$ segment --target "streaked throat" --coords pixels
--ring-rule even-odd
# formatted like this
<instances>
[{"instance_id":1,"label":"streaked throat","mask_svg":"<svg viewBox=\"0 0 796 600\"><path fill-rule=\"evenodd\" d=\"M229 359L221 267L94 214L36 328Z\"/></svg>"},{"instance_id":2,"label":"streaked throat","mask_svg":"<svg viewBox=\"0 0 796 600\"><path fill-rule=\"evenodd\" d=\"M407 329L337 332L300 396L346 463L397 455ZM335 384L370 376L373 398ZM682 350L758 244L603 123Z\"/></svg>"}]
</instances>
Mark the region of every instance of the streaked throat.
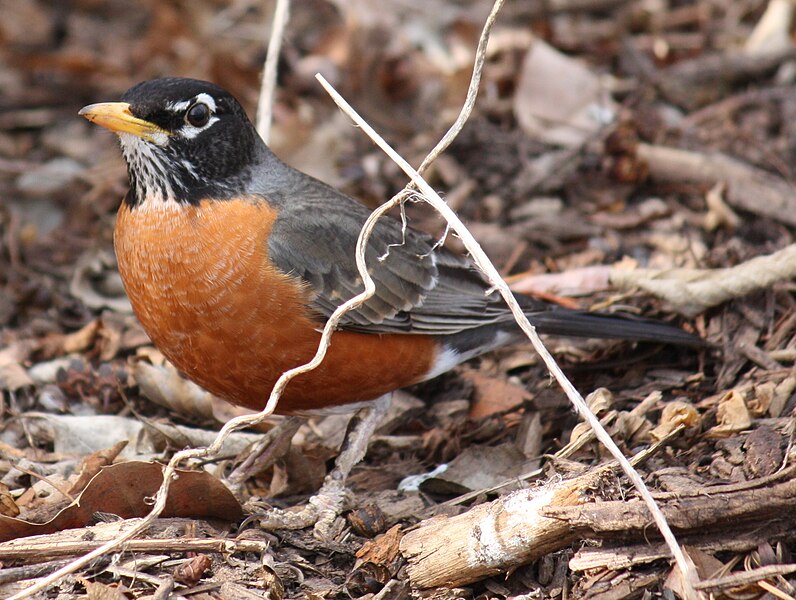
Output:
<instances>
[{"instance_id":1,"label":"streaked throat","mask_svg":"<svg viewBox=\"0 0 796 600\"><path fill-rule=\"evenodd\" d=\"M187 178L196 173L191 163L184 164L170 156L165 148L128 133L121 133L119 137L124 158L127 164L130 188L126 201L133 206L139 206L163 204L165 205L183 202L189 197L188 191L190 182Z\"/></svg>"}]
</instances>

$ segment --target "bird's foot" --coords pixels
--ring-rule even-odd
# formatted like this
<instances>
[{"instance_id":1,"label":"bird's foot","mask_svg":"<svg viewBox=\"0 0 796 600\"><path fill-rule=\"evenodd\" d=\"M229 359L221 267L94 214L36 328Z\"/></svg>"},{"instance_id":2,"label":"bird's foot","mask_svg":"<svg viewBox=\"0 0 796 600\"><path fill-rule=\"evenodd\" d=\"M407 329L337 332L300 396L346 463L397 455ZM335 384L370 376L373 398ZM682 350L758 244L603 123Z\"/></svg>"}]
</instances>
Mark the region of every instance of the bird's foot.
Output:
<instances>
[{"instance_id":1,"label":"bird's foot","mask_svg":"<svg viewBox=\"0 0 796 600\"><path fill-rule=\"evenodd\" d=\"M304 529L313 526L315 538L323 540L333 539L341 528L338 518L351 507L353 500L352 492L344 487L343 483L337 480L332 480L328 477L318 493L311 497L306 505L297 511L272 508L254 517L262 529L267 530L287 529L292 530Z\"/></svg>"},{"instance_id":2,"label":"bird's foot","mask_svg":"<svg viewBox=\"0 0 796 600\"><path fill-rule=\"evenodd\" d=\"M390 396L386 395L355 414L349 423L343 443L333 469L326 477L322 486L318 493L309 499L309 503L297 512L278 509L269 509L263 513L253 515L252 520L258 521L261 527L266 530L283 529L303 529L314 525L314 534L318 539L331 540L340 528L338 517L352 506L353 495L345 486L345 482L351 470L365 455L369 439L390 406Z\"/></svg>"}]
</instances>

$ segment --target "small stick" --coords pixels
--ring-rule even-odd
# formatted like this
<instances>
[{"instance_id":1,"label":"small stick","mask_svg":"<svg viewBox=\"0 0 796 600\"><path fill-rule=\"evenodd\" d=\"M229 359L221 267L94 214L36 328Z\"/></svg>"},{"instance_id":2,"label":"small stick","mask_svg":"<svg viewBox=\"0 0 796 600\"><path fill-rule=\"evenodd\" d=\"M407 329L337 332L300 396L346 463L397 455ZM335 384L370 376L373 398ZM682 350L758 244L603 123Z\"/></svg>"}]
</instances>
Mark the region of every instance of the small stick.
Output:
<instances>
[{"instance_id":1,"label":"small stick","mask_svg":"<svg viewBox=\"0 0 796 600\"><path fill-rule=\"evenodd\" d=\"M265 63L263 69L261 88L258 100L256 119L256 128L258 133L264 141L268 144L272 122L273 104L276 88L278 60L280 55L284 31L289 18L290 0L277 0L271 28L271 33L268 45Z\"/></svg>"},{"instance_id":2,"label":"small stick","mask_svg":"<svg viewBox=\"0 0 796 600\"><path fill-rule=\"evenodd\" d=\"M726 588L757 583L764 579L779 575L785 575L796 572L796 564L780 564L760 567L752 570L736 573L722 577L703 581L696 585L697 589L713 592L719 592Z\"/></svg>"},{"instance_id":3,"label":"small stick","mask_svg":"<svg viewBox=\"0 0 796 600\"><path fill-rule=\"evenodd\" d=\"M218 538L195 539L191 538L130 539L125 545L126 552L157 553L209 552L229 555L242 552L263 553L268 550L268 543L256 540L241 540ZM14 540L0 544L0 558L5 561L25 561L34 559L61 557L80 554L97 549L103 542L95 540L54 540L49 536L36 536L30 540ZM0 570L1 578L5 570Z\"/></svg>"}]
</instances>

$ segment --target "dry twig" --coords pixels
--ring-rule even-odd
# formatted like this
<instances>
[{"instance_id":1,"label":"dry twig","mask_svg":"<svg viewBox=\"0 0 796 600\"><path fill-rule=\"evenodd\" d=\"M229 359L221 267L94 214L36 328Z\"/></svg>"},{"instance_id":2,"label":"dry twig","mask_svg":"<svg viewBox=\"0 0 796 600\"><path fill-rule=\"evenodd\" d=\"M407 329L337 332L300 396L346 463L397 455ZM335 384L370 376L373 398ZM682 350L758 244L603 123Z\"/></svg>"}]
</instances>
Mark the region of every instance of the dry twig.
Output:
<instances>
[{"instance_id":1,"label":"dry twig","mask_svg":"<svg viewBox=\"0 0 796 600\"><path fill-rule=\"evenodd\" d=\"M256 129L264 141L268 144L272 119L273 104L276 87L278 62L285 28L289 18L290 0L277 0L271 28L271 32L262 77L261 88L258 100L256 119Z\"/></svg>"},{"instance_id":2,"label":"dry twig","mask_svg":"<svg viewBox=\"0 0 796 600\"><path fill-rule=\"evenodd\" d=\"M609 276L612 285L620 289L640 288L652 295L667 301L673 309L688 317L692 317L717 304L760 290L769 289L774 283L796 278L796 243L769 255L756 257L734 267L715 269L673 269L664 271L640 269L634 270L612 269Z\"/></svg>"}]
</instances>

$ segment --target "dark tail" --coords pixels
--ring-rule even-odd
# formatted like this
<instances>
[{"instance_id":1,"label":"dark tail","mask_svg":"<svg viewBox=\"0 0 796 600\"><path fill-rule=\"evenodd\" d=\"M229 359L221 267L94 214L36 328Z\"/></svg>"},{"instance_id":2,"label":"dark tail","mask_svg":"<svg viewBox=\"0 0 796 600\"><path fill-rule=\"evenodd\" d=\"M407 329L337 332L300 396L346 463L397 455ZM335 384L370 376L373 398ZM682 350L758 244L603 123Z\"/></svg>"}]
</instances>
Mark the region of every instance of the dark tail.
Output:
<instances>
[{"instance_id":1,"label":"dark tail","mask_svg":"<svg viewBox=\"0 0 796 600\"><path fill-rule=\"evenodd\" d=\"M529 307L526 314L531 322L541 333L564 336L587 338L618 339L690 346L694 347L705 346L706 342L697 336L670 325L657 321L632 317L628 315L608 315L555 307L540 311L537 304L534 308Z\"/></svg>"}]
</instances>

